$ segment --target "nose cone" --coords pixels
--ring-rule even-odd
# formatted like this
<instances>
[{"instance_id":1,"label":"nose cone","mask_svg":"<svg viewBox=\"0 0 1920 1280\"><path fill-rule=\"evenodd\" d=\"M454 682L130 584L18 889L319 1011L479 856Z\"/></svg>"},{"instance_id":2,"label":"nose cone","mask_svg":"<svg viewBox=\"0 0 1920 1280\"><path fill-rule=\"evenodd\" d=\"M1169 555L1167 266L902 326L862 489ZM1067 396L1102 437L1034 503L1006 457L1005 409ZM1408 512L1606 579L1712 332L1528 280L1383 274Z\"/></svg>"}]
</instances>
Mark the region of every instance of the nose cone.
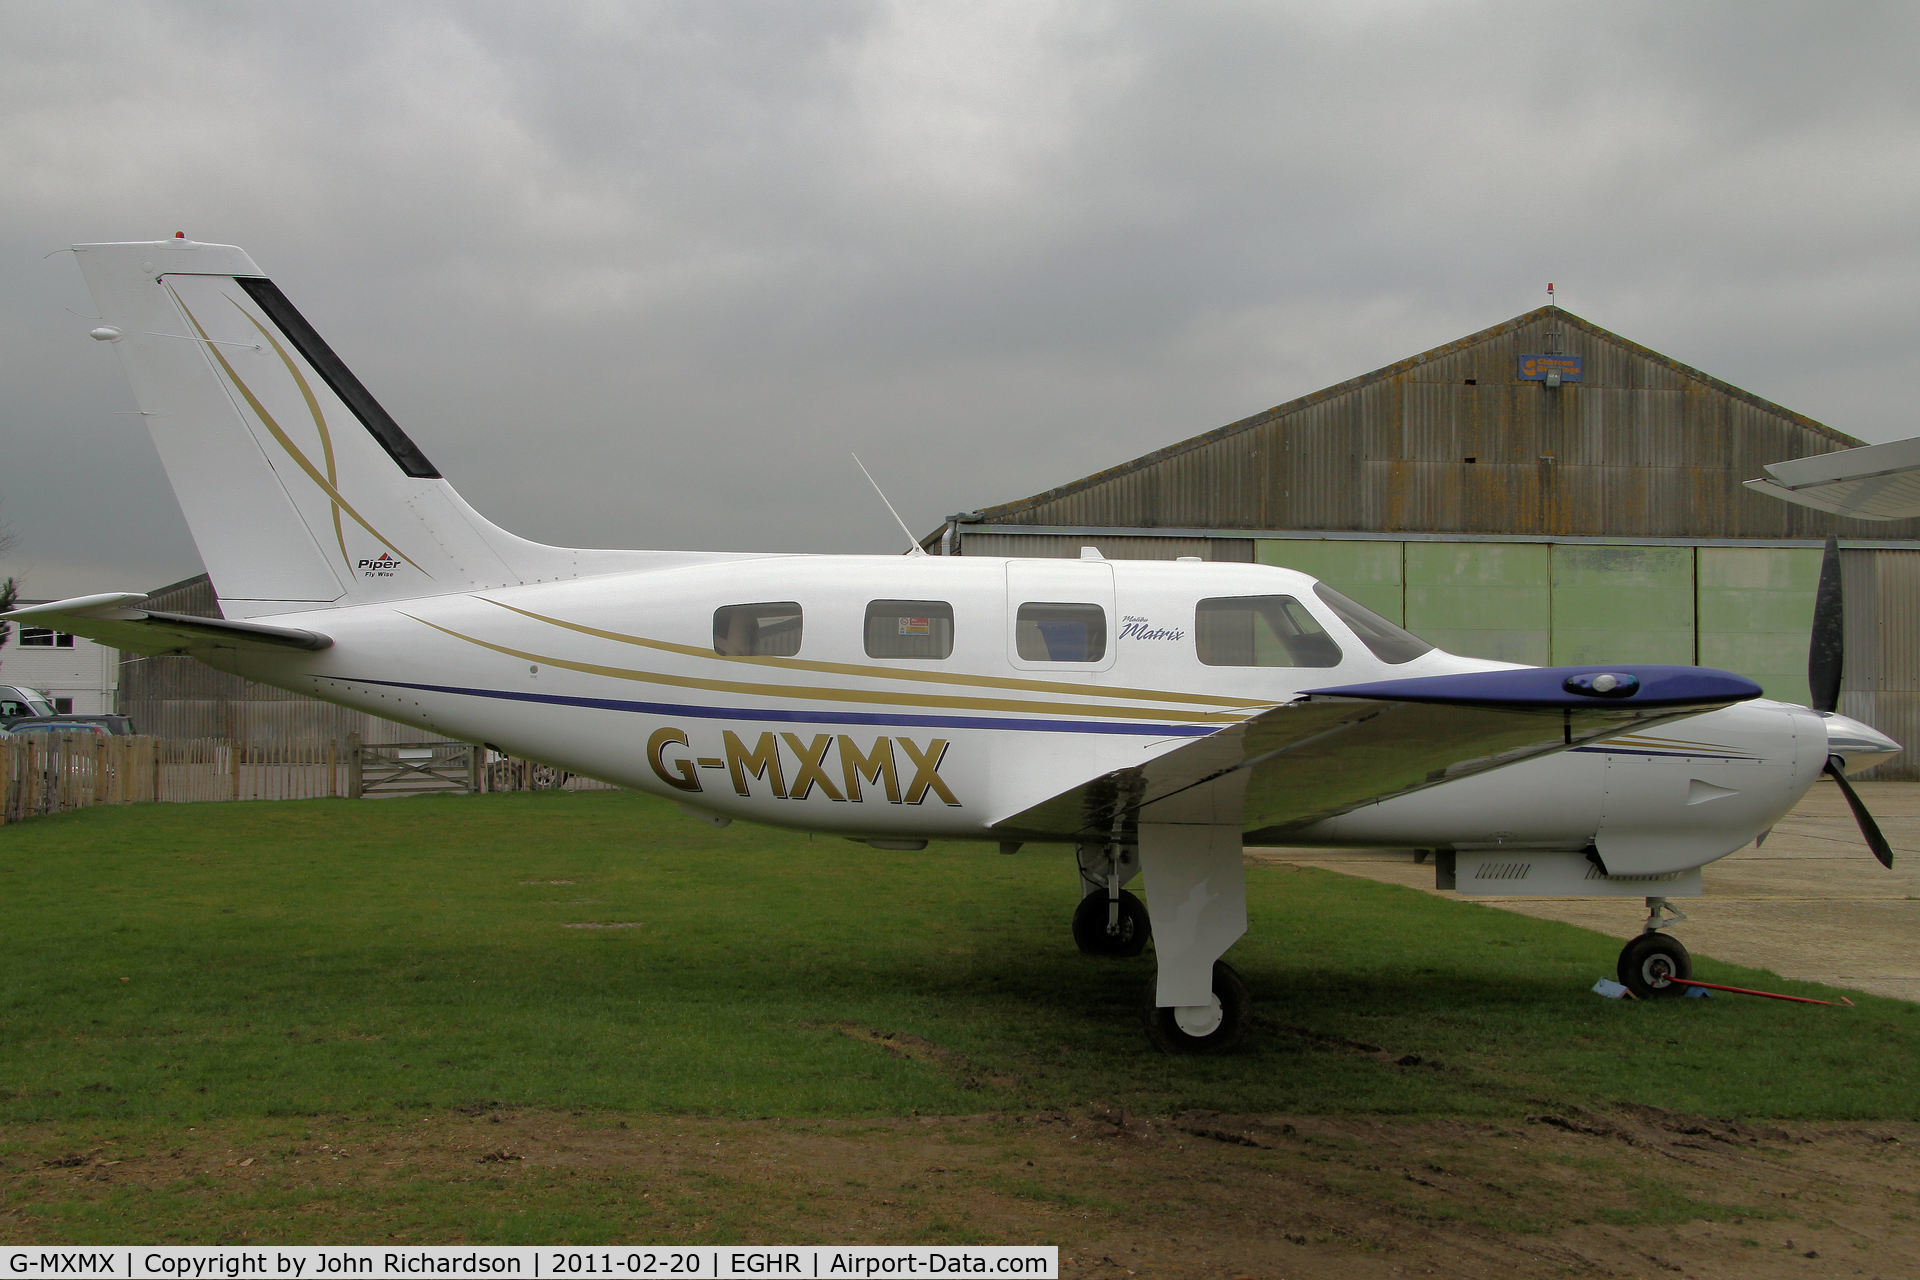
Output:
<instances>
[{"instance_id":1,"label":"nose cone","mask_svg":"<svg viewBox=\"0 0 1920 1280\"><path fill-rule=\"evenodd\" d=\"M1901 745L1870 726L1846 716L1835 713L1827 713L1822 716L1827 730L1829 755L1839 757L1844 771L1851 774L1880 764L1901 750Z\"/></svg>"}]
</instances>

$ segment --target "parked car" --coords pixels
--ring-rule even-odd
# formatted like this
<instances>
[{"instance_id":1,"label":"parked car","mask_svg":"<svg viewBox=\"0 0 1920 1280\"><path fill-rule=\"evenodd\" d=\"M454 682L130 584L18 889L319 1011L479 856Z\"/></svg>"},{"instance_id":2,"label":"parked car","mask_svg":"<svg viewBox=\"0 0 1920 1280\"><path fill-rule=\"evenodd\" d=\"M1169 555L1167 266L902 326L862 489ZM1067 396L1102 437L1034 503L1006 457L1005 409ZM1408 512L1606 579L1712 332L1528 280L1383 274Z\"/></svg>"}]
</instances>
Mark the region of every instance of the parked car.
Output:
<instances>
[{"instance_id":1,"label":"parked car","mask_svg":"<svg viewBox=\"0 0 1920 1280\"><path fill-rule=\"evenodd\" d=\"M118 714L95 714L53 713L55 714L17 717L4 722L9 729L44 722L58 722L63 725L71 726L76 724L97 726L110 734L126 736L136 732L130 717Z\"/></svg>"},{"instance_id":2,"label":"parked car","mask_svg":"<svg viewBox=\"0 0 1920 1280\"><path fill-rule=\"evenodd\" d=\"M55 710L48 696L43 692L20 686L0 685L0 725L21 716L42 716L55 714Z\"/></svg>"},{"instance_id":3,"label":"parked car","mask_svg":"<svg viewBox=\"0 0 1920 1280\"><path fill-rule=\"evenodd\" d=\"M84 720L54 716L17 719L9 723L7 728L13 737L18 738L33 734L90 734L104 737L110 735L110 731L106 726Z\"/></svg>"}]
</instances>

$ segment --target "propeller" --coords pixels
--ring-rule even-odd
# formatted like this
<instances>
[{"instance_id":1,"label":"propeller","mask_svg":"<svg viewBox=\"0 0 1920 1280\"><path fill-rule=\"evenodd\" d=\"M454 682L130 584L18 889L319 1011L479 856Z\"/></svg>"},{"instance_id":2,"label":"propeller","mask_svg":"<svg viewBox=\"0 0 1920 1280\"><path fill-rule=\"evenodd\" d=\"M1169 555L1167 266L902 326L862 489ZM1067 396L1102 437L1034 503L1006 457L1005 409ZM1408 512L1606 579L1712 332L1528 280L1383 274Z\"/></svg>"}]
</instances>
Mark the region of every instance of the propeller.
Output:
<instances>
[{"instance_id":1,"label":"propeller","mask_svg":"<svg viewBox=\"0 0 1920 1280\"><path fill-rule=\"evenodd\" d=\"M1839 786L1871 851L1884 868L1891 869L1893 864L1893 854L1890 846L1877 824L1839 767L1838 757L1830 756L1824 770Z\"/></svg>"},{"instance_id":2,"label":"propeller","mask_svg":"<svg viewBox=\"0 0 1920 1280\"><path fill-rule=\"evenodd\" d=\"M1812 709L1828 717L1837 711L1844 664L1844 603L1837 537L1830 535L1825 545L1816 597L1808 661L1808 679ZM1882 866L1891 869L1893 861L1892 849L1878 825L1846 777L1839 755L1830 754L1822 770L1837 783L1869 848Z\"/></svg>"},{"instance_id":3,"label":"propeller","mask_svg":"<svg viewBox=\"0 0 1920 1280\"><path fill-rule=\"evenodd\" d=\"M1837 537L1829 536L1825 544L1816 595L1808 662L1808 676L1812 710L1829 715L1838 709L1844 663L1844 603Z\"/></svg>"}]
</instances>

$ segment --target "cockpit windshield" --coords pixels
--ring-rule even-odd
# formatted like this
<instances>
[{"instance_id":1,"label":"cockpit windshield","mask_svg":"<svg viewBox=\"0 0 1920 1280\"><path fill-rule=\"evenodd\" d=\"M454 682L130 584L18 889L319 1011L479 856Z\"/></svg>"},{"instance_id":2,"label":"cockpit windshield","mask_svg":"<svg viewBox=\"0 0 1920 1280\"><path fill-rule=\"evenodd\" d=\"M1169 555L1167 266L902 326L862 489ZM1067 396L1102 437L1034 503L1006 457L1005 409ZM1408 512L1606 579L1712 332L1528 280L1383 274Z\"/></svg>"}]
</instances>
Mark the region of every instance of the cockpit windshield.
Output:
<instances>
[{"instance_id":1,"label":"cockpit windshield","mask_svg":"<svg viewBox=\"0 0 1920 1280\"><path fill-rule=\"evenodd\" d=\"M1316 581L1314 588L1316 594L1354 633L1378 659L1388 664L1397 665L1410 661L1432 650L1434 646L1324 584Z\"/></svg>"}]
</instances>

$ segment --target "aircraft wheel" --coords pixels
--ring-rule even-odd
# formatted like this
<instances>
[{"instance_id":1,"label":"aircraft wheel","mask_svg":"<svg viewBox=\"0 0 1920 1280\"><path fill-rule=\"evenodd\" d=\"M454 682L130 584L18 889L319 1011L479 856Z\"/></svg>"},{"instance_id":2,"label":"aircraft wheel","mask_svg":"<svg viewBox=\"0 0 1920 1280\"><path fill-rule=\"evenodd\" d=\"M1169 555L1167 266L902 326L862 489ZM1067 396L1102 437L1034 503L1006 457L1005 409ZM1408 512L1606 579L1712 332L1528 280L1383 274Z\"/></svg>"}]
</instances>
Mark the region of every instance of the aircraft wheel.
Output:
<instances>
[{"instance_id":1,"label":"aircraft wheel","mask_svg":"<svg viewBox=\"0 0 1920 1280\"><path fill-rule=\"evenodd\" d=\"M568 772L545 764L531 763L528 770L528 790L561 790L572 775Z\"/></svg>"},{"instance_id":2,"label":"aircraft wheel","mask_svg":"<svg viewBox=\"0 0 1920 1280\"><path fill-rule=\"evenodd\" d=\"M1690 956L1686 948L1677 940L1659 932L1645 932L1630 940L1622 949L1617 966L1618 980L1640 999L1677 997L1685 993L1686 987L1672 981L1673 978L1690 978L1692 973Z\"/></svg>"},{"instance_id":3,"label":"aircraft wheel","mask_svg":"<svg viewBox=\"0 0 1920 1280\"><path fill-rule=\"evenodd\" d=\"M1141 954L1150 935L1150 924L1146 905L1134 894L1123 889L1119 894L1119 912L1117 924L1109 928L1109 901L1105 893L1090 894L1082 898L1073 915L1072 932L1077 946L1083 954L1116 957L1131 957Z\"/></svg>"},{"instance_id":4,"label":"aircraft wheel","mask_svg":"<svg viewBox=\"0 0 1920 1280\"><path fill-rule=\"evenodd\" d=\"M1180 1010L1155 1005L1153 987L1149 988L1146 1027L1148 1038L1155 1048L1166 1053L1223 1054L1236 1047L1244 1035L1251 1013L1251 999L1245 983L1234 969L1224 961L1216 961L1212 973L1213 1004L1210 1009L1186 1013L1184 1024Z\"/></svg>"}]
</instances>

